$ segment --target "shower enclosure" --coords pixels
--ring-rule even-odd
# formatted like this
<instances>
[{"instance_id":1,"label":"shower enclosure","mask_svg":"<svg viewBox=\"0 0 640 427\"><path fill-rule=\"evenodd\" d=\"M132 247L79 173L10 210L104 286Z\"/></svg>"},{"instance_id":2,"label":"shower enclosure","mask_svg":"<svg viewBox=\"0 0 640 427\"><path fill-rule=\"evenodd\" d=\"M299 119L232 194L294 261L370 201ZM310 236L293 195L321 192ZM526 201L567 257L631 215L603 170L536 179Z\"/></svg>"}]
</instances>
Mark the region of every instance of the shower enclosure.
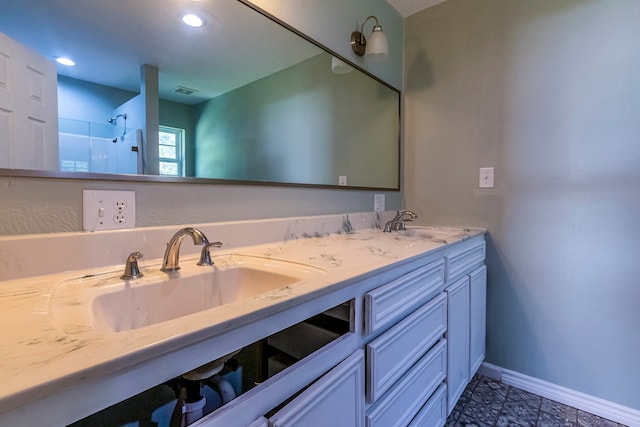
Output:
<instances>
[{"instance_id":1,"label":"shower enclosure","mask_svg":"<svg viewBox=\"0 0 640 427\"><path fill-rule=\"evenodd\" d=\"M64 118L59 118L59 171L88 172L122 174L134 174L141 173L141 163L138 150L141 145L141 132L136 129L126 128L122 126L127 121L106 119L104 123L100 123Z\"/></svg>"}]
</instances>

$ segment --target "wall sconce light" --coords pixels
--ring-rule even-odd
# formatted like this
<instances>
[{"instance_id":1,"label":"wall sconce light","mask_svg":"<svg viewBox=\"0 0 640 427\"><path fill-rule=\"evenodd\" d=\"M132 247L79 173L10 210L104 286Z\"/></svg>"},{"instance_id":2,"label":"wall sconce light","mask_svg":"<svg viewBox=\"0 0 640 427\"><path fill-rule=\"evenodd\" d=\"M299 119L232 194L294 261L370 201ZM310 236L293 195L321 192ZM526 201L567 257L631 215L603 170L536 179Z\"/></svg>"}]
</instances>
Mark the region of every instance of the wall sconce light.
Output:
<instances>
[{"instance_id":1,"label":"wall sconce light","mask_svg":"<svg viewBox=\"0 0 640 427\"><path fill-rule=\"evenodd\" d=\"M372 62L378 62L386 60L388 56L388 42L376 16L370 16L365 19L360 28L360 32L354 31L351 35L351 45L355 54L359 56L365 56L366 59ZM363 33L365 23L371 19L374 19L375 21L368 43Z\"/></svg>"}]
</instances>

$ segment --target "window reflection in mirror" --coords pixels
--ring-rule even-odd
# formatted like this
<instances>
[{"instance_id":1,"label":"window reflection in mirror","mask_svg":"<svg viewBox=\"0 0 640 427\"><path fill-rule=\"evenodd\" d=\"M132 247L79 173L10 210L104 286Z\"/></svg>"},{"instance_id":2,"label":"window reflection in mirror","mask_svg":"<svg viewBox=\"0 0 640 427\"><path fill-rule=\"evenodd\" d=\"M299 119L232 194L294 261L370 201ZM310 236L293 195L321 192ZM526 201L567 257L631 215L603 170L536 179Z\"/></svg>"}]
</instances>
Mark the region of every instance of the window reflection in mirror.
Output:
<instances>
[{"instance_id":1,"label":"window reflection in mirror","mask_svg":"<svg viewBox=\"0 0 640 427\"><path fill-rule=\"evenodd\" d=\"M174 128L160 125L159 130L159 167L160 175L171 176L184 176L183 160L184 142L184 129Z\"/></svg>"}]
</instances>

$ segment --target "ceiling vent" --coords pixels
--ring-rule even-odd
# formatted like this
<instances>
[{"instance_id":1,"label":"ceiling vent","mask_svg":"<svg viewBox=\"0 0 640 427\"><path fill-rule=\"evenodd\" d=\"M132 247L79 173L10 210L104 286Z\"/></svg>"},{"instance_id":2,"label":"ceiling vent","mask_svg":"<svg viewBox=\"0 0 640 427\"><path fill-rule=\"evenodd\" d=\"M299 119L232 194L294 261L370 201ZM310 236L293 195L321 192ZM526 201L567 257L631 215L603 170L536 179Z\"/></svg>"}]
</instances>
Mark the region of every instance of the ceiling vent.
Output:
<instances>
[{"instance_id":1,"label":"ceiling vent","mask_svg":"<svg viewBox=\"0 0 640 427\"><path fill-rule=\"evenodd\" d=\"M198 90L189 88L187 87L179 86L174 89L173 88L173 92L180 94L186 95L190 95L195 93L199 91Z\"/></svg>"}]
</instances>

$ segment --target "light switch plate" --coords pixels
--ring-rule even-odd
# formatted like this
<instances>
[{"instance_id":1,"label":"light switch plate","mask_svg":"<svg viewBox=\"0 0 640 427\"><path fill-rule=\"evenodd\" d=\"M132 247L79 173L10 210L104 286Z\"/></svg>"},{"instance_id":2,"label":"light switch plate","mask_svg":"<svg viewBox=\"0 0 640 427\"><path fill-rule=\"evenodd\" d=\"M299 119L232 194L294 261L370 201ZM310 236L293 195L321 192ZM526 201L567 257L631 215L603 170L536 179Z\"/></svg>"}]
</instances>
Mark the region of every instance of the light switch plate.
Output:
<instances>
[{"instance_id":1,"label":"light switch plate","mask_svg":"<svg viewBox=\"0 0 640 427\"><path fill-rule=\"evenodd\" d=\"M129 191L89 190L83 190L83 229L86 231L95 231L115 229L131 228L135 228L135 191Z\"/></svg>"},{"instance_id":2,"label":"light switch plate","mask_svg":"<svg viewBox=\"0 0 640 427\"><path fill-rule=\"evenodd\" d=\"M486 168L480 168L479 175L479 188L494 188L494 167L488 167Z\"/></svg>"}]
</instances>

